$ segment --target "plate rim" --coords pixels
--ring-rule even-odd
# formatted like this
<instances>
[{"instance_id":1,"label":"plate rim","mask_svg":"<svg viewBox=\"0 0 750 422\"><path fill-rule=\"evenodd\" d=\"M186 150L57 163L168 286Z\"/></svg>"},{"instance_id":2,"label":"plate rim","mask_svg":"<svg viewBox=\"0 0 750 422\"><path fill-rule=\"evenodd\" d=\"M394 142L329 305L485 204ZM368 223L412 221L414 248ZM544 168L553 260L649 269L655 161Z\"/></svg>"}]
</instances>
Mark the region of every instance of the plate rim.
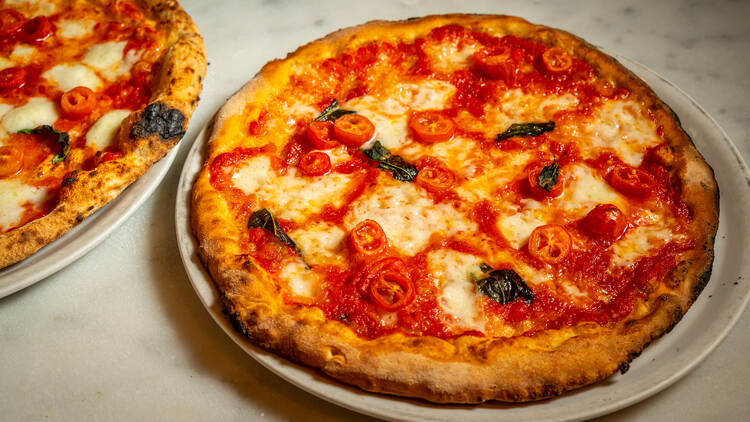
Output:
<instances>
[{"instance_id":1,"label":"plate rim","mask_svg":"<svg viewBox=\"0 0 750 422\"><path fill-rule=\"evenodd\" d=\"M0 299L6 297L37 283L63 269L85 255L108 237L111 233L125 222L153 193L161 184L175 159L184 140L183 138L168 153L149 168L146 173L128 186L115 198L96 211L82 222L65 233L27 258L0 270ZM3 279L12 277L20 273L21 278L6 284Z\"/></svg>"},{"instance_id":2,"label":"plate rim","mask_svg":"<svg viewBox=\"0 0 750 422\"><path fill-rule=\"evenodd\" d=\"M325 384L337 390L351 390L360 395L371 396L388 401L408 401L426 408L435 404L412 399L367 392L348 385L329 377L317 370L295 363L259 348L235 331L221 309L215 310L219 297L215 286L198 255L197 241L193 235L190 220L190 192L202 163L203 151L208 142L209 130L213 123L213 117L200 131L186 157L180 175L176 197L175 226L179 252L189 280L202 305L224 332L246 353L271 372L304 391L329 402L364 415L397 420L415 420L393 412L378 412L366 406L358 406L333 395L323 393L288 372L299 370L308 373L312 372L325 379ZM619 400L613 400L592 410L582 409L575 414L552 419L559 420L581 420L605 415L633 405L664 390L686 375L706 359L727 336L744 312L750 301L750 288L746 288L743 297L736 306L736 310L710 342L678 370L638 393ZM697 110L717 133L723 146L728 147L745 179L750 180L750 171L738 149L724 130L690 95L656 72L639 62L604 50L640 78L643 73L667 85L687 101L689 106ZM191 165L196 155L200 157L197 169L189 175ZM215 303L208 303L209 298L204 296L205 287L211 290ZM483 405L465 407L469 410ZM437 410L448 406L438 405ZM434 420L423 418L418 420ZM545 400L538 403L549 402Z\"/></svg>"}]
</instances>

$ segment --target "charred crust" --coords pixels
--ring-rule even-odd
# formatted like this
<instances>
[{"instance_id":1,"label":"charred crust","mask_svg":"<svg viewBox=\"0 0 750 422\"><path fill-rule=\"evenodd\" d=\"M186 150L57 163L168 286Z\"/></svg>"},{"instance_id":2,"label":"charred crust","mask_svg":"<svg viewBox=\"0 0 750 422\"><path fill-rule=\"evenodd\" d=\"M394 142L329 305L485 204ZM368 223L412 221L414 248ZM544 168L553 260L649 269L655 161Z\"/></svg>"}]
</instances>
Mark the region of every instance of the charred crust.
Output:
<instances>
[{"instance_id":1,"label":"charred crust","mask_svg":"<svg viewBox=\"0 0 750 422\"><path fill-rule=\"evenodd\" d=\"M77 179L76 177L65 177L61 183L61 187L65 188L68 187L72 186Z\"/></svg>"},{"instance_id":2,"label":"charred crust","mask_svg":"<svg viewBox=\"0 0 750 422\"><path fill-rule=\"evenodd\" d=\"M624 375L629 370L630 366L628 362L624 362L620 364L619 369L620 373Z\"/></svg>"},{"instance_id":3,"label":"charred crust","mask_svg":"<svg viewBox=\"0 0 750 422\"><path fill-rule=\"evenodd\" d=\"M75 219L77 223L79 223L83 221L84 219L83 215L77 215Z\"/></svg>"},{"instance_id":4,"label":"charred crust","mask_svg":"<svg viewBox=\"0 0 750 422\"><path fill-rule=\"evenodd\" d=\"M231 313L229 315L233 328L245 336L249 336L249 333L245 326L241 313L238 311Z\"/></svg>"},{"instance_id":5,"label":"charred crust","mask_svg":"<svg viewBox=\"0 0 750 422\"><path fill-rule=\"evenodd\" d=\"M185 133L183 129L186 121L185 115L179 109L171 108L160 102L156 102L146 107L140 117L131 130L130 135L130 139L147 138L157 133L162 141L167 141L181 138Z\"/></svg>"}]
</instances>

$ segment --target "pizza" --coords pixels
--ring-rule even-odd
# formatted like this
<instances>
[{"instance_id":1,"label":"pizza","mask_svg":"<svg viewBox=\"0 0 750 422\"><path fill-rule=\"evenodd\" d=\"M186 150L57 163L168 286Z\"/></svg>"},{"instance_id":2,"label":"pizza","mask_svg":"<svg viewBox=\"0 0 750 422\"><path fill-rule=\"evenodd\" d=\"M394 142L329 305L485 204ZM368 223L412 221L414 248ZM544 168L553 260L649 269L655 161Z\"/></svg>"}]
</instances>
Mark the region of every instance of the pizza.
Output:
<instances>
[{"instance_id":1,"label":"pizza","mask_svg":"<svg viewBox=\"0 0 750 422\"><path fill-rule=\"evenodd\" d=\"M199 244L199 253L216 286L226 312L236 329L259 346L366 390L441 402L473 403L491 400L522 402L550 397L624 371L642 349L676 325L709 280L718 218L718 190L712 172L681 127L675 114L640 80L612 58L569 33L506 16L446 15L392 22L377 21L335 32L265 66L219 110L192 194L192 227Z\"/></svg>"},{"instance_id":2,"label":"pizza","mask_svg":"<svg viewBox=\"0 0 750 422\"><path fill-rule=\"evenodd\" d=\"M50 1L0 0L0 268L16 263L57 238L114 198L170 150L184 134L191 114L197 102L206 65L202 39L189 16L172 0L122 1Z\"/></svg>"}]
</instances>

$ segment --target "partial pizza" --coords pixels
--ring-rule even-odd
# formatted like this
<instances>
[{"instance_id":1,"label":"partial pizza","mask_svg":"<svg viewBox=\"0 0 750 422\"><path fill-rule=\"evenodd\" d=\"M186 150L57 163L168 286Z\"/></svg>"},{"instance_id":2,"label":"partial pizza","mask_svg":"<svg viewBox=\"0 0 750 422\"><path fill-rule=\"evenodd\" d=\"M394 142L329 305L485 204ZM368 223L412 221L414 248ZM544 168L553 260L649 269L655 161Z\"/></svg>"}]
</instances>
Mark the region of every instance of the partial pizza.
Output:
<instances>
[{"instance_id":1,"label":"partial pizza","mask_svg":"<svg viewBox=\"0 0 750 422\"><path fill-rule=\"evenodd\" d=\"M16 263L57 238L114 198L168 152L185 133L190 116L197 102L206 65L202 39L191 19L174 0L117 1L23 0L0 0L0 268Z\"/></svg>"},{"instance_id":2,"label":"partial pizza","mask_svg":"<svg viewBox=\"0 0 750 422\"><path fill-rule=\"evenodd\" d=\"M366 390L419 398L435 402L530 401L553 396L627 370L632 359L680 320L708 281L713 259L713 242L718 222L718 190L711 170L682 129L676 116L643 82L609 56L571 34L508 16L446 15L395 22L377 21L336 32L269 63L219 110L192 197L192 226L199 243L199 251L234 326L255 344Z\"/></svg>"}]
</instances>

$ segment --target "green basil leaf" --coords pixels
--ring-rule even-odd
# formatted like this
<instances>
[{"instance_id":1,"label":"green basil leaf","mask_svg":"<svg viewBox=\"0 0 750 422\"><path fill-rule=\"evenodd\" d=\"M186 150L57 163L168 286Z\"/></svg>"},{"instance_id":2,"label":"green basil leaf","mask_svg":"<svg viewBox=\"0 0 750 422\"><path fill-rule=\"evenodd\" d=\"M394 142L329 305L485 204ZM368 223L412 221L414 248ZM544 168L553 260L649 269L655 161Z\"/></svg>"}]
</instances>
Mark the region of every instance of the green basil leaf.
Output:
<instances>
[{"instance_id":1,"label":"green basil leaf","mask_svg":"<svg viewBox=\"0 0 750 422\"><path fill-rule=\"evenodd\" d=\"M555 127L555 123L552 121L544 123L513 123L508 129L502 133L497 135L496 141L500 141L514 137L533 137L538 136L546 132L552 131Z\"/></svg>"},{"instance_id":2,"label":"green basil leaf","mask_svg":"<svg viewBox=\"0 0 750 422\"><path fill-rule=\"evenodd\" d=\"M314 121L334 121L346 114L352 114L356 112L350 110L340 109L337 99L333 99L329 106L326 107L321 114L314 119Z\"/></svg>"},{"instance_id":3,"label":"green basil leaf","mask_svg":"<svg viewBox=\"0 0 750 422\"><path fill-rule=\"evenodd\" d=\"M56 131L51 125L43 125L32 129L24 129L17 132L17 133L22 134L51 135L53 134L57 136L57 140L61 148L60 152L52 159L52 163L56 164L64 160L70 152L70 145L69 137L68 133Z\"/></svg>"},{"instance_id":4,"label":"green basil leaf","mask_svg":"<svg viewBox=\"0 0 750 422\"><path fill-rule=\"evenodd\" d=\"M556 157L552 164L544 167L540 173L537 179L538 186L548 192L552 190L556 185L558 181L559 171L559 167L556 163Z\"/></svg>"},{"instance_id":5,"label":"green basil leaf","mask_svg":"<svg viewBox=\"0 0 750 422\"><path fill-rule=\"evenodd\" d=\"M376 141L371 148L362 151L366 156L379 163L379 168L391 172L394 179L404 182L412 182L418 173L418 169L413 165L409 163L399 156L391 154L389 150L380 143L380 141Z\"/></svg>"},{"instance_id":6,"label":"green basil leaf","mask_svg":"<svg viewBox=\"0 0 750 422\"><path fill-rule=\"evenodd\" d=\"M533 302L534 298L533 293L519 275L515 271L508 269L492 270L488 276L479 280L475 280L477 291L489 297L493 300L504 305L514 301L520 298L524 299L527 303Z\"/></svg>"},{"instance_id":7,"label":"green basil leaf","mask_svg":"<svg viewBox=\"0 0 750 422\"><path fill-rule=\"evenodd\" d=\"M302 252L295 243L284 231L281 227L276 217L267 209L263 208L253 213L248 220L248 228L261 228L270 232L283 243L291 247L297 252L301 254Z\"/></svg>"}]
</instances>

